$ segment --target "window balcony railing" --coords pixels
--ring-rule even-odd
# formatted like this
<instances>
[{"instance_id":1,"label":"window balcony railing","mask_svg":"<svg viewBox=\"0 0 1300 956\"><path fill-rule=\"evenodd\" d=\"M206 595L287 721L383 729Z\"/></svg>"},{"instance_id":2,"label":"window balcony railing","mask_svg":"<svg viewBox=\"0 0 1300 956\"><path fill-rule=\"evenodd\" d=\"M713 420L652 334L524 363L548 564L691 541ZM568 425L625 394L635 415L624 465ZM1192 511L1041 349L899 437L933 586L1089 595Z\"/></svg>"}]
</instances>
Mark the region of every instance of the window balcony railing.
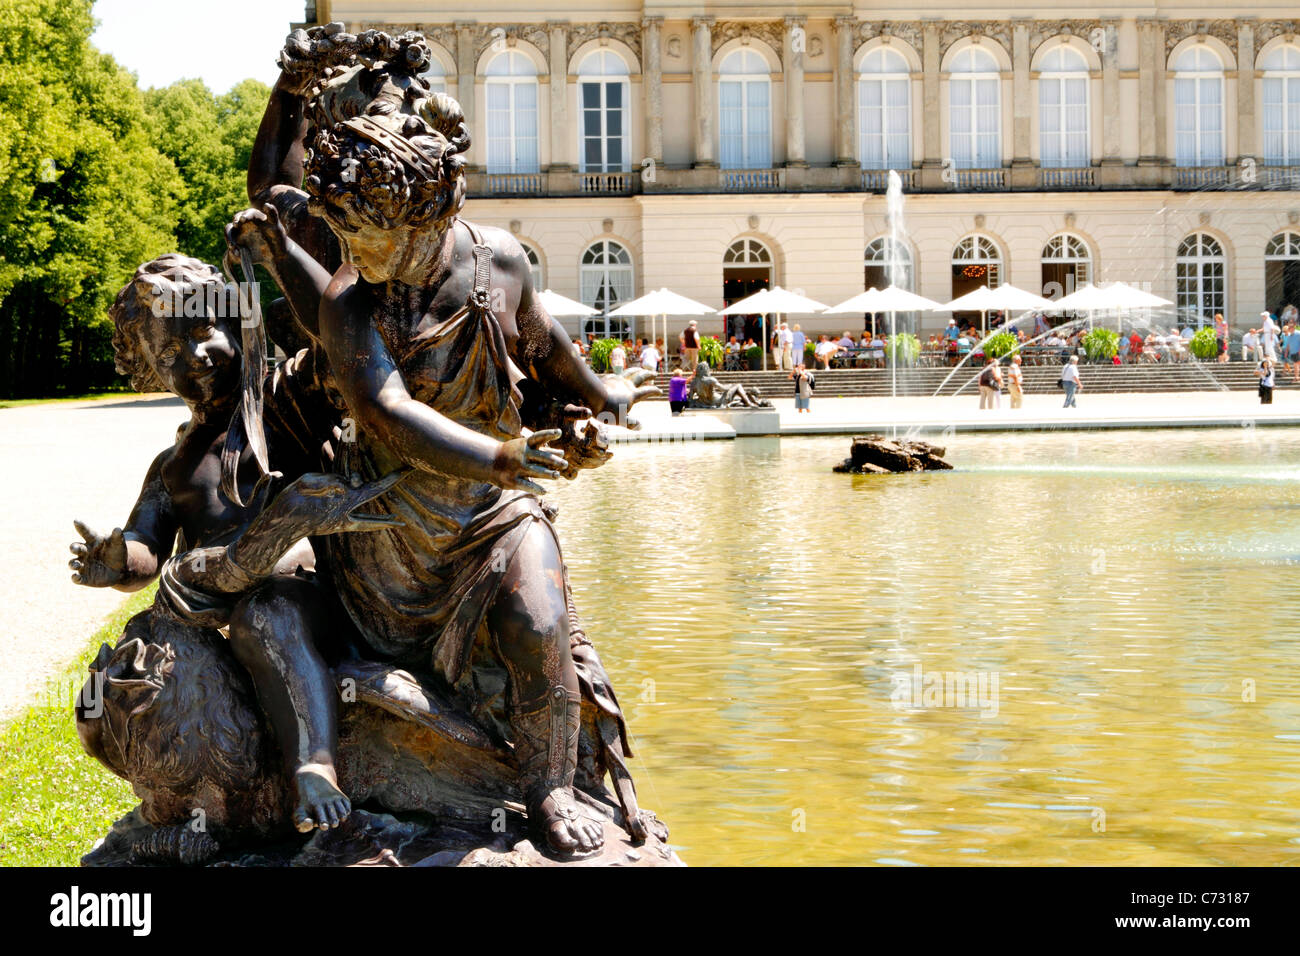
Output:
<instances>
[{"instance_id":1,"label":"window balcony railing","mask_svg":"<svg viewBox=\"0 0 1300 956\"><path fill-rule=\"evenodd\" d=\"M861 183L863 191L883 193L887 191L889 170L865 169L861 171ZM915 170L908 169L899 171L899 175L902 182L902 187L904 191L912 190L915 185Z\"/></svg>"},{"instance_id":2,"label":"window balcony railing","mask_svg":"<svg viewBox=\"0 0 1300 956\"><path fill-rule=\"evenodd\" d=\"M1095 175L1092 167L1044 167L1041 171L1041 188L1058 190L1091 189L1095 187Z\"/></svg>"},{"instance_id":3,"label":"window balcony railing","mask_svg":"<svg viewBox=\"0 0 1300 956\"><path fill-rule=\"evenodd\" d=\"M1233 167L1221 166L1182 167L1176 165L1173 170L1173 189L1181 190L1225 189L1233 183Z\"/></svg>"},{"instance_id":4,"label":"window balcony railing","mask_svg":"<svg viewBox=\"0 0 1300 956\"><path fill-rule=\"evenodd\" d=\"M955 177L954 184L956 189L966 191L1003 190L1007 188L1007 174L1005 169L959 169L953 170Z\"/></svg>"},{"instance_id":5,"label":"window balcony railing","mask_svg":"<svg viewBox=\"0 0 1300 956\"><path fill-rule=\"evenodd\" d=\"M1300 190L1300 166L1272 165L1264 165L1257 168L1257 182L1260 188L1283 190Z\"/></svg>"},{"instance_id":6,"label":"window balcony railing","mask_svg":"<svg viewBox=\"0 0 1300 956\"><path fill-rule=\"evenodd\" d=\"M723 191L728 192L778 192L784 189L783 169L749 169L748 170L734 169L720 170L720 184Z\"/></svg>"},{"instance_id":7,"label":"window balcony railing","mask_svg":"<svg viewBox=\"0 0 1300 956\"><path fill-rule=\"evenodd\" d=\"M631 193L633 189L633 173L625 171L615 172L584 172L579 174L579 183L580 191L585 194L612 195L625 195Z\"/></svg>"},{"instance_id":8,"label":"window balcony railing","mask_svg":"<svg viewBox=\"0 0 1300 956\"><path fill-rule=\"evenodd\" d=\"M495 196L540 196L546 194L546 175L540 171L533 173L487 173L486 178L486 187L488 192Z\"/></svg>"}]
</instances>

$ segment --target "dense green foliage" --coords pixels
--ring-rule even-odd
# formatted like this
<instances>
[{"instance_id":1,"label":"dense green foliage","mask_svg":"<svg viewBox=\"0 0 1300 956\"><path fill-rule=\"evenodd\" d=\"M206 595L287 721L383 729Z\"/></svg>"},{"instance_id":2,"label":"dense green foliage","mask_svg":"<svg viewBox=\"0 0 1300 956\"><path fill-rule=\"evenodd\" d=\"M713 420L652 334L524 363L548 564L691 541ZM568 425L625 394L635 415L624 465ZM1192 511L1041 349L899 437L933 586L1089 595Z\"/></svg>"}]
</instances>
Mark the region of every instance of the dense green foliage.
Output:
<instances>
[{"instance_id":1,"label":"dense green foliage","mask_svg":"<svg viewBox=\"0 0 1300 956\"><path fill-rule=\"evenodd\" d=\"M886 354L890 363L908 366L915 364L919 356L921 349L920 343L917 337L910 333L900 332L888 338Z\"/></svg>"},{"instance_id":2,"label":"dense green foliage","mask_svg":"<svg viewBox=\"0 0 1300 956\"><path fill-rule=\"evenodd\" d=\"M1115 330L1104 328L1094 328L1084 335L1082 342L1086 356L1091 361L1111 361L1119 350L1119 335Z\"/></svg>"},{"instance_id":3,"label":"dense green foliage","mask_svg":"<svg viewBox=\"0 0 1300 956\"><path fill-rule=\"evenodd\" d=\"M989 337L982 346L985 357L1000 359L1015 352L1018 348L1017 338L1009 332L999 332Z\"/></svg>"},{"instance_id":4,"label":"dense green foliage","mask_svg":"<svg viewBox=\"0 0 1300 956\"><path fill-rule=\"evenodd\" d=\"M721 369L724 361L724 347L717 337L710 336L700 336L700 359L708 363L711 369Z\"/></svg>"},{"instance_id":5,"label":"dense green foliage","mask_svg":"<svg viewBox=\"0 0 1300 956\"><path fill-rule=\"evenodd\" d=\"M761 346L755 345L745 349L745 356L747 367L751 370L756 370L761 369L763 360L763 350Z\"/></svg>"},{"instance_id":6,"label":"dense green foliage","mask_svg":"<svg viewBox=\"0 0 1300 956\"><path fill-rule=\"evenodd\" d=\"M223 97L213 97L199 81L183 81L163 90L140 91L133 76L89 43L94 25L88 0L6 0L0 7L0 397L29 397L105 387L119 381L113 368L107 307L139 263L173 250L217 262L224 246L221 226L245 204L244 177L253 135L270 91L255 81L244 81Z\"/></svg>"},{"instance_id":7,"label":"dense green foliage","mask_svg":"<svg viewBox=\"0 0 1300 956\"><path fill-rule=\"evenodd\" d=\"M616 338L602 338L593 342L589 351L589 357L591 368L598 373L606 373L611 371L610 362L610 356L615 347L622 343Z\"/></svg>"},{"instance_id":8,"label":"dense green foliage","mask_svg":"<svg viewBox=\"0 0 1300 956\"><path fill-rule=\"evenodd\" d=\"M1210 360L1218 356L1218 342L1215 327L1208 326L1195 331L1189 343L1189 348L1194 357L1200 360Z\"/></svg>"}]
</instances>

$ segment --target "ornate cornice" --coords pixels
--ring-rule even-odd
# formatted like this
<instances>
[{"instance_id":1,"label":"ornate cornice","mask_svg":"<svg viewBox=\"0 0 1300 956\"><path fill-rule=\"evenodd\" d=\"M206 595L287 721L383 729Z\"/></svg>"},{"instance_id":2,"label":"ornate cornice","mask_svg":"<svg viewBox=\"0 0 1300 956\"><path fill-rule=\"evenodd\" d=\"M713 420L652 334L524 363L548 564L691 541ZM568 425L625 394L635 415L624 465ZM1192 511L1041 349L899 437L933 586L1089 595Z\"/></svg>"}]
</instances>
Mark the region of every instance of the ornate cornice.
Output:
<instances>
[{"instance_id":1,"label":"ornate cornice","mask_svg":"<svg viewBox=\"0 0 1300 956\"><path fill-rule=\"evenodd\" d=\"M912 46L919 55L921 53L923 40L922 25L919 21L859 21L854 32L855 47L881 36L896 37Z\"/></svg>"},{"instance_id":2,"label":"ornate cornice","mask_svg":"<svg viewBox=\"0 0 1300 956\"><path fill-rule=\"evenodd\" d=\"M784 24L778 21L749 21L723 20L717 22L712 29L712 50L714 54L726 43L739 38L743 42L749 38L757 38L768 44L780 59L783 50Z\"/></svg>"},{"instance_id":3,"label":"ornate cornice","mask_svg":"<svg viewBox=\"0 0 1300 956\"><path fill-rule=\"evenodd\" d=\"M1058 36L1077 36L1091 44L1094 31L1101 30L1104 25L1100 19L1057 19L1055 20L1034 20L1029 23L1029 44L1031 56L1041 44Z\"/></svg>"},{"instance_id":4,"label":"ornate cornice","mask_svg":"<svg viewBox=\"0 0 1300 956\"><path fill-rule=\"evenodd\" d=\"M1265 43L1279 36L1292 38L1300 36L1300 20L1265 20L1254 23L1254 35L1256 50Z\"/></svg>"},{"instance_id":5,"label":"ornate cornice","mask_svg":"<svg viewBox=\"0 0 1300 956\"><path fill-rule=\"evenodd\" d=\"M570 26L567 35L569 52L576 50L579 46L592 40L613 39L623 43L631 49L639 65L642 60L642 28L640 24L628 22L620 22L606 23L586 23Z\"/></svg>"},{"instance_id":6,"label":"ornate cornice","mask_svg":"<svg viewBox=\"0 0 1300 956\"><path fill-rule=\"evenodd\" d=\"M1190 36L1203 35L1213 36L1228 46L1235 58L1237 54L1237 37L1236 21L1229 19L1218 19L1214 20L1172 20L1167 23L1165 34L1166 57L1178 44Z\"/></svg>"},{"instance_id":7,"label":"ornate cornice","mask_svg":"<svg viewBox=\"0 0 1300 956\"><path fill-rule=\"evenodd\" d=\"M942 24L940 51L941 57L954 44L969 37L975 36L991 38L1002 44L1009 56L1012 51L1012 27L1010 21L1003 20L999 21L947 21Z\"/></svg>"}]
</instances>

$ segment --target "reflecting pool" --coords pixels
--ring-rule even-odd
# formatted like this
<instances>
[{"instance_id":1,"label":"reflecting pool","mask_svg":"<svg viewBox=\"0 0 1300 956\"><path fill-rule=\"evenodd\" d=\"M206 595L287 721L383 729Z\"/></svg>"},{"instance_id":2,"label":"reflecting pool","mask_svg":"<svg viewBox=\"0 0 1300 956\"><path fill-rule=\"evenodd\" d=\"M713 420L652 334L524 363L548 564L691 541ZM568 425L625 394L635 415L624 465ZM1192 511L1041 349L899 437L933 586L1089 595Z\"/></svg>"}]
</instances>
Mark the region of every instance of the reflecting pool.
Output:
<instances>
[{"instance_id":1,"label":"reflecting pool","mask_svg":"<svg viewBox=\"0 0 1300 956\"><path fill-rule=\"evenodd\" d=\"M1300 860L1300 428L959 436L947 442L955 472L876 477L833 474L830 467L847 456L848 436L617 446L614 461L552 491L578 604L629 714L641 800L666 820L685 860L693 864L1276 864Z\"/></svg>"}]
</instances>

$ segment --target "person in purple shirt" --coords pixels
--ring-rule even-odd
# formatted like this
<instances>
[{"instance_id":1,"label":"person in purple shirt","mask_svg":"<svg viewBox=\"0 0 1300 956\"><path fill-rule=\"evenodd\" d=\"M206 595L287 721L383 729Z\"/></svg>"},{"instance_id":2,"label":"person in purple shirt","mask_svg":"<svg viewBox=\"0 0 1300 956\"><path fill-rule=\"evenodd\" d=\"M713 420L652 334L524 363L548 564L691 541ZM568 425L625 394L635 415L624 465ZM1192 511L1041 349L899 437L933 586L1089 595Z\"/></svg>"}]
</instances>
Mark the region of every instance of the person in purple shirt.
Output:
<instances>
[{"instance_id":1,"label":"person in purple shirt","mask_svg":"<svg viewBox=\"0 0 1300 956\"><path fill-rule=\"evenodd\" d=\"M680 367L674 369L669 385L669 401L672 415L678 416L688 402L689 381L685 376L683 371Z\"/></svg>"}]
</instances>

